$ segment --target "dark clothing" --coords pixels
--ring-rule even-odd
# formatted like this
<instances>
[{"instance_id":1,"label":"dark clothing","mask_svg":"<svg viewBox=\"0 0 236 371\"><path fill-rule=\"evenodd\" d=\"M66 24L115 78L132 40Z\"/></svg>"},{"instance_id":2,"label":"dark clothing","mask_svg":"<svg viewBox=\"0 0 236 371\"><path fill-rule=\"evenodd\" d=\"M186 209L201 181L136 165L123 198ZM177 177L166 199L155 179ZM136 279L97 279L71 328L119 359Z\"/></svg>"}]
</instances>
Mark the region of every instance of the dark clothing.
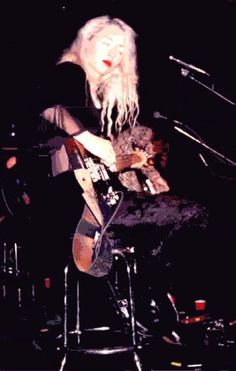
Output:
<instances>
[{"instance_id":1,"label":"dark clothing","mask_svg":"<svg viewBox=\"0 0 236 371\"><path fill-rule=\"evenodd\" d=\"M93 106L88 87L86 89L86 84L87 84L84 71L81 67L70 62L65 62L55 66L51 72L50 76L43 81L38 90L38 101L39 103L37 109L39 113L50 107L57 106L65 107L77 124L71 126L66 122L64 121L62 116L61 128L70 135L78 131L79 127L93 132L95 127L98 132L99 128L99 111Z\"/></svg>"},{"instance_id":2,"label":"dark clothing","mask_svg":"<svg viewBox=\"0 0 236 371\"><path fill-rule=\"evenodd\" d=\"M95 121L98 131L99 127L96 114L91 114L91 110L95 112L94 107L88 108L91 104L90 95L85 92L86 87L85 74L80 67L72 63L66 62L55 66L40 84L37 93L37 105L36 112L39 117L44 110L51 107L56 107L54 123L49 122L41 117L39 126L40 136L39 140L48 151L51 157L52 174L47 180L38 185L32 201L33 206L30 238L29 245L29 258L31 269L31 273L39 292L43 291L43 283L45 278L50 277L51 291L49 307L51 312L62 313L63 309L63 295L64 269L70 260L72 252L72 238L83 211L84 203L82 196L82 190L70 168L69 160L65 150L65 142L69 136L80 128L85 128L94 132ZM65 107L76 122L75 126L66 125L60 107ZM59 120L56 125L56 115L59 115ZM59 168L61 160L62 170Z\"/></svg>"},{"instance_id":3,"label":"dark clothing","mask_svg":"<svg viewBox=\"0 0 236 371\"><path fill-rule=\"evenodd\" d=\"M115 247L122 247L129 245L136 246L139 272L138 276L140 296L145 296L145 291L149 291L154 300L160 302L169 287L167 280L165 267L169 264L169 253L175 255L175 251L169 247L177 241L186 246L188 251L192 251L192 247L189 242L191 238L195 239L196 235L206 229L208 215L204 207L197 203L169 195L160 195L141 198L135 193L127 190L124 201L110 229L110 237ZM34 248L43 258L38 260L46 262L40 267L43 276L50 275L63 274L63 269L71 253L71 239L83 210L84 202L81 196L80 186L76 182L73 172L66 172L57 176L49 181L49 197L44 199L44 203L38 200L39 211L34 223L37 232L35 233L36 239ZM89 94L85 91L86 83L84 74L80 67L70 63L63 63L57 66L52 76L41 89L39 104L39 112L51 106L58 105L67 108L70 114L74 117L78 125L90 130L96 124L99 133L99 111L92 107ZM75 129L66 125L62 118L60 129L65 132L64 139ZM51 146L51 155L60 150L63 140L57 148L53 143L53 138L49 138L48 142ZM175 246L175 250L184 249L184 246ZM90 105L89 118L87 109ZM162 258L164 250L166 258ZM86 92L89 97L86 101ZM54 131L55 138L58 132Z\"/></svg>"},{"instance_id":4,"label":"dark clothing","mask_svg":"<svg viewBox=\"0 0 236 371\"><path fill-rule=\"evenodd\" d=\"M52 170L52 175L55 176L63 172L71 170L71 165L65 147L65 143L68 137L80 131L87 130L94 134L100 135L100 120L99 112L92 103L89 90L87 84L84 73L81 67L69 62L65 62L55 66L50 75L45 77L44 81L40 84L37 95L38 105L36 110L40 116L44 110L51 107L55 108L54 113L53 122L46 121L42 116L40 125L41 135L40 140L51 154ZM73 119L69 121L64 119L64 113L62 109L64 107Z\"/></svg>"},{"instance_id":5,"label":"dark clothing","mask_svg":"<svg viewBox=\"0 0 236 371\"><path fill-rule=\"evenodd\" d=\"M113 245L117 248L120 246L135 246L140 263L140 276L143 283L143 287L151 286L152 296L157 298L165 291L174 289L179 291L184 290L189 298L204 295L207 288L205 283L199 281L198 275L199 267L203 270L206 263L203 258L207 249L207 235L206 231L209 223L209 216L205 207L201 204L192 200L183 199L169 193L154 196L138 197L132 192L127 194L116 217L113 222L110 231L110 237ZM187 266L188 276L181 281L181 273L184 274ZM142 274L145 270L146 274Z\"/></svg>"}]
</instances>

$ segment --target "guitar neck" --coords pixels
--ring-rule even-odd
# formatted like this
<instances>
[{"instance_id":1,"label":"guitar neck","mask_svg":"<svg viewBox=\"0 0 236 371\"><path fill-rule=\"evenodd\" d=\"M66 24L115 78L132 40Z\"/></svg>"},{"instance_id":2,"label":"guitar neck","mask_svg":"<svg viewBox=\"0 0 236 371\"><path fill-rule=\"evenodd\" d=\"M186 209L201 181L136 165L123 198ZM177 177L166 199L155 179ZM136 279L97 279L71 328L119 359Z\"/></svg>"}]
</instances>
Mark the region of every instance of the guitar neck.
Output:
<instances>
[{"instance_id":1,"label":"guitar neck","mask_svg":"<svg viewBox=\"0 0 236 371\"><path fill-rule=\"evenodd\" d=\"M115 163L116 170L117 172L129 168L133 165L142 161L143 157L138 153L134 153L130 154L118 155L116 158L116 165Z\"/></svg>"},{"instance_id":2,"label":"guitar neck","mask_svg":"<svg viewBox=\"0 0 236 371\"><path fill-rule=\"evenodd\" d=\"M88 168L88 163L91 169L91 163L93 164L97 163L101 163L100 159L90 155L83 146L82 144L81 144L73 138L69 138L66 142L66 148L71 164L73 170L83 168ZM137 151L130 154L120 154L116 156L116 162L111 172L118 172L129 168L133 165L142 162L147 156L142 152L137 150Z\"/></svg>"}]
</instances>

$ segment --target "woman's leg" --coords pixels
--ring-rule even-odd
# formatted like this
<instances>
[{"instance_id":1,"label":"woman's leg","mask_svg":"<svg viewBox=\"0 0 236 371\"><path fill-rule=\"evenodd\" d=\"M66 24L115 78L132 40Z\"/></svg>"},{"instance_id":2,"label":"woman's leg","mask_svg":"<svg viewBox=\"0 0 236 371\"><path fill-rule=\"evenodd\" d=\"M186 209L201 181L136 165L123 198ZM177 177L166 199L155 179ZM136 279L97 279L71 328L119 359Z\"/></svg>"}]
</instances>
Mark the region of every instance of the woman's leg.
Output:
<instances>
[{"instance_id":1,"label":"woman's leg","mask_svg":"<svg viewBox=\"0 0 236 371\"><path fill-rule=\"evenodd\" d=\"M161 195L153 197L143 198L138 198L132 193L126 197L117 216L114 221L111 230L110 235L117 247L124 245L134 245L136 249L138 262L137 289L141 302L148 301L151 297L155 301L160 310L163 327L165 327L164 323L173 324L176 320L176 314L170 301L166 294L172 290L177 290L182 289L187 297L194 289L197 296L197 285L196 278L193 274L181 280L182 273L183 268L189 267L185 274L186 275L194 269L190 269L193 257L196 253L196 247L200 252L199 245L203 248L203 241L206 237L206 233L209 217L205 207L197 202L168 195Z\"/></svg>"}]
</instances>

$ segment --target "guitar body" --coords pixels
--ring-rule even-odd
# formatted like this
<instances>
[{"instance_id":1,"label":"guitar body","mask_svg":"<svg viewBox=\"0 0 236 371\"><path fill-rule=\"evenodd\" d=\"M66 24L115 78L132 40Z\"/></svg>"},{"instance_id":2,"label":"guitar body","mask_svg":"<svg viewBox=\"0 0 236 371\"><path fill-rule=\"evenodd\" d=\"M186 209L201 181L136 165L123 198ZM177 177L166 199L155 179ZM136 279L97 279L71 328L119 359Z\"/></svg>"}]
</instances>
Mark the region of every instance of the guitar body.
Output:
<instances>
[{"instance_id":1,"label":"guitar body","mask_svg":"<svg viewBox=\"0 0 236 371\"><path fill-rule=\"evenodd\" d=\"M72 247L72 251L74 262L77 268L82 272L86 273L95 277L101 277L106 275L109 273L112 266L113 259L112 254L112 246L110 246L109 241L106 236L106 232L105 227L102 227L97 221L90 209L85 205L83 213L81 218L76 228L73 239Z\"/></svg>"}]
</instances>

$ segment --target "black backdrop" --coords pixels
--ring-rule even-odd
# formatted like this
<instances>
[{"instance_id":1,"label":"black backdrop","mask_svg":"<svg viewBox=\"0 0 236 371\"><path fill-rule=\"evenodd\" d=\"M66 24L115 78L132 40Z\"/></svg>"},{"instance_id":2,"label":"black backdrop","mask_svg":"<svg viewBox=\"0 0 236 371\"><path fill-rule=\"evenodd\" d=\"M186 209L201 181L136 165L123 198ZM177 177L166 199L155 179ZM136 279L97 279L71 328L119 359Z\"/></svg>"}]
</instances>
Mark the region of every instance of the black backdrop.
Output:
<instances>
[{"instance_id":1,"label":"black backdrop","mask_svg":"<svg viewBox=\"0 0 236 371\"><path fill-rule=\"evenodd\" d=\"M150 125L156 127L166 135L172 143L169 163L168 178L176 191L209 202L221 231L218 245L211 247L213 265L219 273L212 285L216 291L220 289L221 295L233 289L233 262L232 257L236 232L235 219L233 215L235 208L235 167L222 164L211 155L185 136L175 131L172 122L154 119L152 114L157 111L170 118L181 121L197 133L211 147L236 163L235 131L236 125L235 106L231 105L188 78L182 76L180 66L169 60L170 54L203 69L210 73L210 79L195 73L194 76L203 83L210 84L214 83L215 89L230 100L236 102L235 65L236 5L234 1L150 1L88 1L84 3L70 0L35 1L28 5L26 1L16 2L11 1L1 6L2 14L8 23L2 33L2 65L1 88L2 92L0 142L2 158L8 155L2 148L28 146L34 141L35 127L31 97L38 82L50 64L55 62L60 53L73 39L77 30L86 20L99 15L108 14L122 18L136 30L137 35L140 81L139 87L143 120ZM203 154L208 166L199 159L199 151Z\"/></svg>"},{"instance_id":2,"label":"black backdrop","mask_svg":"<svg viewBox=\"0 0 236 371\"><path fill-rule=\"evenodd\" d=\"M197 170L207 172L198 155L200 150L197 144L174 130L170 122L153 119L153 113L158 112L170 118L181 121L197 133L208 145L228 158L236 162L235 139L235 106L229 104L189 78L181 76L181 67L169 59L170 54L205 70L211 75L209 79L198 73L193 74L199 81L208 85L214 84L215 90L234 102L236 101L235 72L236 59L234 55L236 5L234 1L219 0L218 2L206 1L122 1L87 1L82 4L74 0L56 0L52 1L37 1L28 5L25 0L18 3L10 1L2 6L2 13L7 22L2 34L3 38L2 51L3 51L1 84L3 97L1 108L0 146L29 146L34 139L36 123L32 114L33 109L32 94L40 79L50 65L55 62L60 53L73 39L78 28L91 17L106 14L121 17L137 31L138 55L140 78L139 88L142 114L142 120L166 133L172 142L172 154L169 171L169 175L180 182L179 188L185 187L187 192L191 189L198 195L201 189L205 192L206 182L199 182ZM235 172L233 167L220 165L207 151L203 151L215 171L227 176L234 177ZM176 179L176 168L178 168L178 175Z\"/></svg>"},{"instance_id":3,"label":"black backdrop","mask_svg":"<svg viewBox=\"0 0 236 371\"><path fill-rule=\"evenodd\" d=\"M98 2L86 1L83 5L74 0L37 1L29 5L23 1L18 3L10 1L2 7L2 15L8 21L2 33L3 64L1 82L3 96L1 132L7 132L11 123L18 125L18 139L21 135L21 127L34 124L27 122L26 116L29 111L31 89L36 86L40 76L73 39L78 28L88 19L94 16L105 14L121 17L133 26L137 33L140 80L140 91L142 108L150 113L158 111L185 122L197 130L212 144L219 144L220 149L231 150L232 139L235 117L233 107L187 78L181 76L179 66L168 58L170 54L204 69L211 74L211 79L204 79L204 76L196 75L202 82L215 84L215 89L233 101L236 99L234 72L235 64L234 49L236 5L234 1L167 1L105 1Z\"/></svg>"},{"instance_id":4,"label":"black backdrop","mask_svg":"<svg viewBox=\"0 0 236 371\"><path fill-rule=\"evenodd\" d=\"M29 5L23 1L18 3L10 1L2 7L2 15L8 21L2 33L3 64L1 80L2 94L0 140L2 145L12 141L20 142L34 124L30 119L32 91L49 65L54 62L61 52L73 39L78 28L88 19L96 15L109 14L120 17L132 25L137 32L140 79L139 86L142 110L151 117L153 112L157 111L188 124L194 129L211 145L215 145L217 150L223 150L225 154L235 156L234 134L235 128L235 108L214 95L188 78L181 76L180 66L167 58L171 55L202 68L211 74L211 78L207 79L202 75L195 75L201 82L209 84L214 83L215 89L232 101L236 101L236 94L234 72L235 65L234 48L236 5L234 1L160 1L156 2L114 1L101 1L97 2L87 1L82 5L77 1L56 0L52 1L37 1ZM12 138L10 133L13 124L15 126L17 137Z\"/></svg>"}]
</instances>

